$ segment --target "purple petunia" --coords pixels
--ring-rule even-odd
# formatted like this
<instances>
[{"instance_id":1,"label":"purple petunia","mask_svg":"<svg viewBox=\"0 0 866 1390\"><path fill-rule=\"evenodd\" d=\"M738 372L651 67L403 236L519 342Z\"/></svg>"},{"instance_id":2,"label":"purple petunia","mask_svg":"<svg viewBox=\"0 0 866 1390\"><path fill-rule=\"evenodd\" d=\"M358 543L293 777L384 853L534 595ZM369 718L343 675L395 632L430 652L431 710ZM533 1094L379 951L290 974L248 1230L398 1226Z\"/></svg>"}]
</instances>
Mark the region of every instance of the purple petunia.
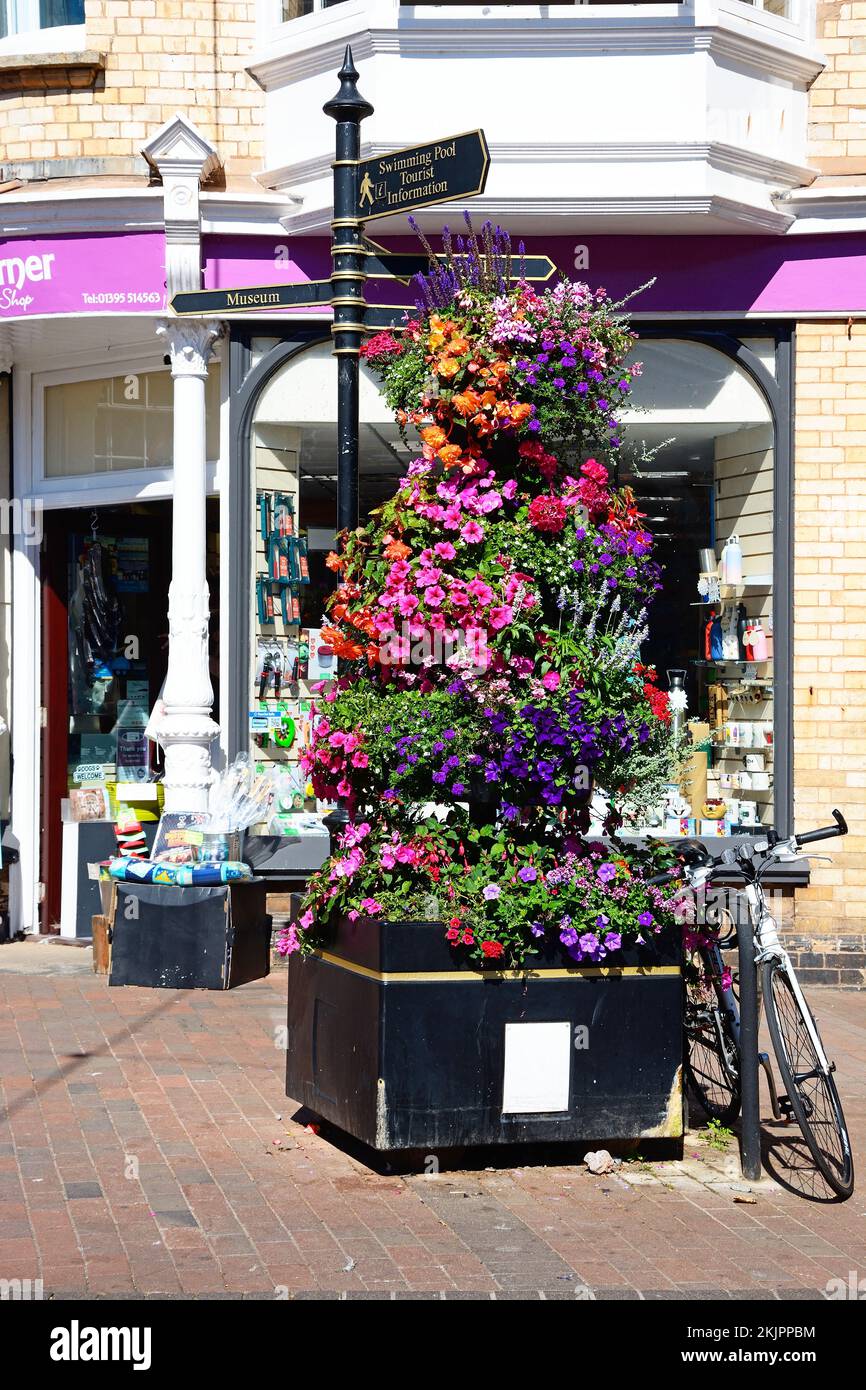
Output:
<instances>
[{"instance_id":1,"label":"purple petunia","mask_svg":"<svg viewBox=\"0 0 866 1390\"><path fill-rule=\"evenodd\" d=\"M521 868L518 872L518 878L524 883L529 884L535 882L537 878L537 872L535 868L527 865Z\"/></svg>"}]
</instances>

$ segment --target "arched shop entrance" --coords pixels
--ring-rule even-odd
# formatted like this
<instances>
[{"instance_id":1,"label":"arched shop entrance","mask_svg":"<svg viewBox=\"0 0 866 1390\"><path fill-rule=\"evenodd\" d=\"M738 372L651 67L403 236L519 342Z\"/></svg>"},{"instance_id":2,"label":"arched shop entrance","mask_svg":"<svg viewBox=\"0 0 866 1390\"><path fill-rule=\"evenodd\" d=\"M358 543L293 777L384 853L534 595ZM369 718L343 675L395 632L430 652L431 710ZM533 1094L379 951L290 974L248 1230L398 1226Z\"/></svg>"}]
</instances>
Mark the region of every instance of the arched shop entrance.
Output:
<instances>
[{"instance_id":1,"label":"arched shop entrance","mask_svg":"<svg viewBox=\"0 0 866 1390\"><path fill-rule=\"evenodd\" d=\"M657 539L667 578L652 618L645 657L662 671L684 670L689 718L706 725L707 777L689 829L712 836L753 834L771 824L786 832L791 820L791 332L785 323L683 324L636 324L641 339L634 356L644 365L623 420L626 443L617 460L618 482L632 487ZM320 325L301 325L281 339L271 326L233 326L231 347L232 515L236 522L228 543L233 591L247 596L234 613L236 668L229 704L228 747L235 750L250 748L250 718L258 694L263 632L256 600L256 580L264 563L258 509L263 491L290 493L297 530L306 539L311 583L302 590L300 624L315 642L332 578L324 563L336 526L336 368ZM410 456L373 379L361 364L360 519L391 493ZM720 551L735 536L742 552L742 578L706 603L698 588L701 551ZM724 662L708 644L707 626L714 613L735 636L759 626L770 647L766 659L750 661L754 648L727 646ZM279 616L265 625L264 636L289 640ZM313 651L309 678L328 674L329 662ZM704 802L723 813L710 825ZM654 833L675 832L672 824L647 826Z\"/></svg>"}]
</instances>

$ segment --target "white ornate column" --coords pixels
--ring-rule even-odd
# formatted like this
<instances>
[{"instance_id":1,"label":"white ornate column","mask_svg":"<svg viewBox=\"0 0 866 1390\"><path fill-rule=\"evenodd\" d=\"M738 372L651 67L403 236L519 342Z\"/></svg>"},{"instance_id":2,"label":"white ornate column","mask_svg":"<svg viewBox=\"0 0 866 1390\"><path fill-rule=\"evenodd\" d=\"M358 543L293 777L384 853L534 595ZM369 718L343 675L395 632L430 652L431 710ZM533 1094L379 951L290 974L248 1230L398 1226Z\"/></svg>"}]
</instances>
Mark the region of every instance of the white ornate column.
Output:
<instances>
[{"instance_id":1,"label":"white ornate column","mask_svg":"<svg viewBox=\"0 0 866 1390\"><path fill-rule=\"evenodd\" d=\"M206 415L205 386L214 342L221 330L217 321L166 319L156 328L167 347L173 380L173 466L172 577L169 592L169 645L168 670L163 696L165 711L157 722L157 736L165 752L165 809L174 813L205 809L211 777L211 746L220 731L212 717L213 693L209 670L209 595L206 577ZM166 239L166 291L169 300L179 292L201 289L200 183L220 168L217 153L190 121L179 114L167 122L142 151L162 182Z\"/></svg>"},{"instance_id":2,"label":"white ornate column","mask_svg":"<svg viewBox=\"0 0 866 1390\"><path fill-rule=\"evenodd\" d=\"M214 696L209 671L209 591L206 578L206 437L205 386L213 344L221 329L215 322L176 320L163 322L157 329L168 347L173 381L173 447L174 473L172 527L172 576L169 592L169 643L168 670L163 696L165 710L156 730L165 752L165 810L185 812L205 809L211 776L211 744L220 731L211 716Z\"/></svg>"}]
</instances>

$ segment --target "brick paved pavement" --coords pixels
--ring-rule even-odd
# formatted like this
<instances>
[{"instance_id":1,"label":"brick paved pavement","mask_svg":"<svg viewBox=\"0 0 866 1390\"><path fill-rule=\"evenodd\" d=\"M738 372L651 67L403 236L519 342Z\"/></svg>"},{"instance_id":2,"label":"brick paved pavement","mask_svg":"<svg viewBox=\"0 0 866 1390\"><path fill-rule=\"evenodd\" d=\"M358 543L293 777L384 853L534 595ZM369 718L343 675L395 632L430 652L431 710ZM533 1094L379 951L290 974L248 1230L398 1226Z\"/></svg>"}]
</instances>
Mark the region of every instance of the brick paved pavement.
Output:
<instances>
[{"instance_id":1,"label":"brick paved pavement","mask_svg":"<svg viewBox=\"0 0 866 1390\"><path fill-rule=\"evenodd\" d=\"M0 1092L7 1111L0 1123L0 1278L42 1278L46 1296L142 1294L273 1297L276 1288L289 1295L482 1297L575 1297L586 1284L600 1297L819 1297L831 1277L866 1276L866 1186L846 1205L807 1200L768 1183L751 1200L713 1167L699 1137L687 1142L685 1162L629 1162L608 1178L592 1178L576 1161L536 1153L520 1166L438 1174L373 1172L363 1161L292 1119L298 1109L282 1095L283 1054L274 1040L284 1013L285 974L226 994L112 989L89 973L23 974L5 972L0 947ZM816 1011L835 1055L857 1154L866 1132L866 998L862 994L815 990ZM775 1138L775 1167L789 1149Z\"/></svg>"}]
</instances>

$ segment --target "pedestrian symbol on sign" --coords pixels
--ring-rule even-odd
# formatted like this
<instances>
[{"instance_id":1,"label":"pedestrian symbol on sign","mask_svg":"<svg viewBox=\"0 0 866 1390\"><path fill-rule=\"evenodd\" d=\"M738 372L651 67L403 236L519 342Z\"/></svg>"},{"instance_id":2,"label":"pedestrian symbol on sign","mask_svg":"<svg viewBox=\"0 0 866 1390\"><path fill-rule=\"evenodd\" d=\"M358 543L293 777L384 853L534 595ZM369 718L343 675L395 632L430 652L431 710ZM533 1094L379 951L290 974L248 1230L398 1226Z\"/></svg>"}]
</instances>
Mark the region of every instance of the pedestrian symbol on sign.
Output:
<instances>
[{"instance_id":1,"label":"pedestrian symbol on sign","mask_svg":"<svg viewBox=\"0 0 866 1390\"><path fill-rule=\"evenodd\" d=\"M364 206L365 199L371 207L373 204L373 187L369 172L365 170L363 178L360 187L359 202L359 206Z\"/></svg>"}]
</instances>

